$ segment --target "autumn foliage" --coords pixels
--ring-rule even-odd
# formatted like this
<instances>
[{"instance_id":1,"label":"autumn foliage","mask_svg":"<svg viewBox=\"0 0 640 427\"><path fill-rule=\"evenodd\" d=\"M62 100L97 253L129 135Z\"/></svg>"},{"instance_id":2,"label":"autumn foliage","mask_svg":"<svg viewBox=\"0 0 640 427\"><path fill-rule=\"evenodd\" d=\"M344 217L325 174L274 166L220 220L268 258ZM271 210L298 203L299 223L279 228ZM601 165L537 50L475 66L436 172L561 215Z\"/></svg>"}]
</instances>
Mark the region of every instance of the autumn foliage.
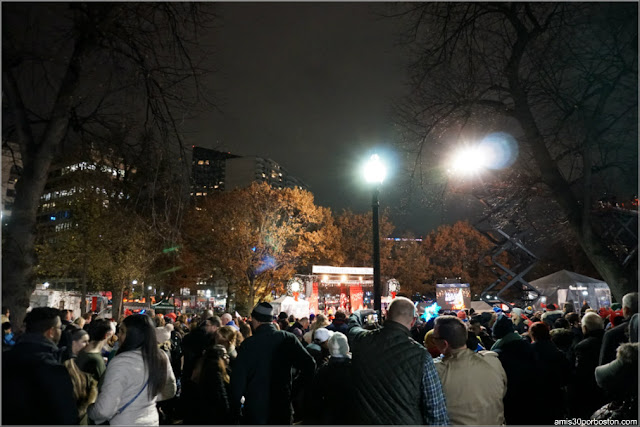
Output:
<instances>
[{"instance_id":1,"label":"autumn foliage","mask_svg":"<svg viewBox=\"0 0 640 427\"><path fill-rule=\"evenodd\" d=\"M249 308L258 300L283 293L288 280L296 273L310 274L313 264L361 267L372 266L371 213L359 214L346 210L334 219L330 209L315 205L313 195L307 191L295 189L275 189L266 184L253 183L250 187L212 195L202 199L190 210L185 219L183 232L185 245L181 257L190 264L183 269L191 273L193 283L199 278L224 278L230 283L230 293L235 293L237 301ZM436 283L443 277L461 277L463 282L470 282L476 294L496 279L489 269L480 264L481 257L488 253L493 245L467 222L445 225L433 232L422 242L411 239L397 241L384 239L392 235L394 227L384 213L380 220L381 250L381 272L384 279L397 278L404 294L432 292Z\"/></svg>"}]
</instances>

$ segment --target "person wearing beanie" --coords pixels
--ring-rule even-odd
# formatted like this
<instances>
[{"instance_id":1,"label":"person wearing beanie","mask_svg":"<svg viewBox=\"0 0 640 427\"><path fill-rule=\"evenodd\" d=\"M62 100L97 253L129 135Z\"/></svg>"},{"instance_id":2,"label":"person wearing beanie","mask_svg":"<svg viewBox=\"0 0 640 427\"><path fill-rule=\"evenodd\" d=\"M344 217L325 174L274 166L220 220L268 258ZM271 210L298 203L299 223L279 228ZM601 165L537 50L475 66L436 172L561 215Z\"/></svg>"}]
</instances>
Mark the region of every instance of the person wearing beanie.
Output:
<instances>
[{"instance_id":1,"label":"person wearing beanie","mask_svg":"<svg viewBox=\"0 0 640 427\"><path fill-rule=\"evenodd\" d=\"M441 354L440 351L437 346L435 340L433 336L433 329L430 329L425 335L423 343L425 347L433 359L438 358L439 358Z\"/></svg>"},{"instance_id":2,"label":"person wearing beanie","mask_svg":"<svg viewBox=\"0 0 640 427\"><path fill-rule=\"evenodd\" d=\"M504 399L505 424L538 424L532 421L532 411L523 411L523 405L531 405L536 408L543 408L547 404L543 401L548 397L541 393L531 393L531 390L540 390L544 389L544 383L537 373L535 367L535 358L529 343L514 331L514 325L510 318L503 315L498 318L493 327L493 335L497 340L490 350L497 353L507 377L507 390Z\"/></svg>"},{"instance_id":3,"label":"person wearing beanie","mask_svg":"<svg viewBox=\"0 0 640 427\"><path fill-rule=\"evenodd\" d=\"M326 328L319 328L315 331L314 336L312 343L307 345L306 349L314 358L316 362L316 368L318 368L329 359L330 354L328 346L328 341L334 333Z\"/></svg>"},{"instance_id":4,"label":"person wearing beanie","mask_svg":"<svg viewBox=\"0 0 640 427\"><path fill-rule=\"evenodd\" d=\"M558 309L557 305L552 303L547 305L545 313L542 314L541 320L548 325L550 329L552 329L555 321L559 318L563 317L564 315L563 311Z\"/></svg>"},{"instance_id":5,"label":"person wearing beanie","mask_svg":"<svg viewBox=\"0 0 640 427\"><path fill-rule=\"evenodd\" d=\"M313 393L312 401L314 402L313 410L309 419L309 424L337 425L342 424L353 424L351 417L353 402L352 397L354 392L353 386L351 358L347 337L339 332L334 332L327 341L330 356L327 362L320 366L315 375L312 389ZM336 388L339 383L339 390Z\"/></svg>"},{"instance_id":6,"label":"person wearing beanie","mask_svg":"<svg viewBox=\"0 0 640 427\"><path fill-rule=\"evenodd\" d=\"M304 395L308 399L311 394L311 386L315 369L315 360L304 348L296 336L290 332L279 330L273 322L273 308L270 303L262 302L256 305L251 314L251 324L253 335L244 340L238 351L230 382L232 412L239 424L289 424L293 423L292 398L292 368L296 368ZM310 406L309 401L302 406L306 409Z\"/></svg>"}]
</instances>

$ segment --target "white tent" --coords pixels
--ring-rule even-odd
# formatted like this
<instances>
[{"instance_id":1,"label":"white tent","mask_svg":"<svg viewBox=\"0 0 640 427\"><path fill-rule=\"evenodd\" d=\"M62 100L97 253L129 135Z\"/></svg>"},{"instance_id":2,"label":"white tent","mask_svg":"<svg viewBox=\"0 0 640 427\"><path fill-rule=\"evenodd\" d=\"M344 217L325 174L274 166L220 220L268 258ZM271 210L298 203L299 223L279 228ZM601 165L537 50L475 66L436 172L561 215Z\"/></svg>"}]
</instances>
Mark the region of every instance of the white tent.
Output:
<instances>
[{"instance_id":1,"label":"white tent","mask_svg":"<svg viewBox=\"0 0 640 427\"><path fill-rule=\"evenodd\" d=\"M297 302L292 296L283 295L270 303L274 309L274 315L278 316L277 315L281 312L285 312L289 315L293 315L297 318L308 317L310 312L309 311L309 301L299 298Z\"/></svg>"},{"instance_id":2,"label":"white tent","mask_svg":"<svg viewBox=\"0 0 640 427\"><path fill-rule=\"evenodd\" d=\"M573 302L576 309L579 309L585 301L591 308L598 309L604 306L610 306L611 302L611 293L608 284L604 281L565 270L561 270L557 272L529 282L533 286L540 291L540 297L536 302L536 307L539 308L541 304L549 304L554 303L561 307L566 302Z\"/></svg>"}]
</instances>

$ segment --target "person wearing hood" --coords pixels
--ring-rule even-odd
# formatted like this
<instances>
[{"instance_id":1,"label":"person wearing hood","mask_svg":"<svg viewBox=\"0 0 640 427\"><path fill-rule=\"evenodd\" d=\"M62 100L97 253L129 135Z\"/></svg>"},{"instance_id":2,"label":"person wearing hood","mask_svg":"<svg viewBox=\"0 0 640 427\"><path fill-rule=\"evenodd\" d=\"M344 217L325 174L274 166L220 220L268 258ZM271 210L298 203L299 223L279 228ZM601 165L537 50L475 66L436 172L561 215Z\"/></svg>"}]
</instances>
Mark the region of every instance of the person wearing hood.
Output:
<instances>
[{"instance_id":1,"label":"person wearing hood","mask_svg":"<svg viewBox=\"0 0 640 427\"><path fill-rule=\"evenodd\" d=\"M78 413L71 378L66 368L61 362L61 351L58 346L62 332L62 323L57 309L48 307L37 307L25 316L26 333L19 337L14 347L3 354L2 363L2 404L2 424L9 425L21 424L46 425L78 424Z\"/></svg>"},{"instance_id":2,"label":"person wearing hood","mask_svg":"<svg viewBox=\"0 0 640 427\"><path fill-rule=\"evenodd\" d=\"M612 401L596 411L591 418L601 420L605 419L614 420L637 420L638 412L638 344L637 334L632 337L637 342L624 343L618 347L615 360L605 365L599 366L595 369L595 378L598 386L602 388ZM636 332L637 330L637 316L636 318Z\"/></svg>"},{"instance_id":3,"label":"person wearing hood","mask_svg":"<svg viewBox=\"0 0 640 427\"><path fill-rule=\"evenodd\" d=\"M546 310L541 316L541 320L546 323L549 327L549 329L553 329L555 321L560 318L564 315L563 311L559 309L554 303L547 305Z\"/></svg>"},{"instance_id":4,"label":"person wearing hood","mask_svg":"<svg viewBox=\"0 0 640 427\"><path fill-rule=\"evenodd\" d=\"M329 359L330 353L329 348L327 342L331 337L335 333L325 328L318 328L314 333L313 338L313 342L306 346L306 350L313 356L316 363L316 368L318 368Z\"/></svg>"},{"instance_id":5,"label":"person wearing hood","mask_svg":"<svg viewBox=\"0 0 640 427\"><path fill-rule=\"evenodd\" d=\"M353 382L350 350L347 337L340 332L336 332L326 341L330 354L329 360L317 370L314 378L312 390L313 411L309 420L311 424L324 424L328 425L353 424L353 420L350 417L352 409Z\"/></svg>"}]
</instances>

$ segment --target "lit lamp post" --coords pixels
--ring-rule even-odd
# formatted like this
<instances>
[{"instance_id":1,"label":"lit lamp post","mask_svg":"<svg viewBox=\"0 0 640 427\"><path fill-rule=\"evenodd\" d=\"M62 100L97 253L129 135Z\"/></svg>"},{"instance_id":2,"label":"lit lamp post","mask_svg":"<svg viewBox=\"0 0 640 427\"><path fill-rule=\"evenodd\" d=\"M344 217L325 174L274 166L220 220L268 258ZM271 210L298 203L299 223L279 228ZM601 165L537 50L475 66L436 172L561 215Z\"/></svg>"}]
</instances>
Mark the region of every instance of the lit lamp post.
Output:
<instances>
[{"instance_id":1,"label":"lit lamp post","mask_svg":"<svg viewBox=\"0 0 640 427\"><path fill-rule=\"evenodd\" d=\"M386 175L386 167L381 161L377 154L373 154L365 165L364 172L365 178L369 183L374 184L372 196L372 220L373 242L373 253L374 275L373 279L374 293L374 308L381 316L381 289L380 266L380 248L379 225L379 201L378 199L380 187Z\"/></svg>"}]
</instances>

